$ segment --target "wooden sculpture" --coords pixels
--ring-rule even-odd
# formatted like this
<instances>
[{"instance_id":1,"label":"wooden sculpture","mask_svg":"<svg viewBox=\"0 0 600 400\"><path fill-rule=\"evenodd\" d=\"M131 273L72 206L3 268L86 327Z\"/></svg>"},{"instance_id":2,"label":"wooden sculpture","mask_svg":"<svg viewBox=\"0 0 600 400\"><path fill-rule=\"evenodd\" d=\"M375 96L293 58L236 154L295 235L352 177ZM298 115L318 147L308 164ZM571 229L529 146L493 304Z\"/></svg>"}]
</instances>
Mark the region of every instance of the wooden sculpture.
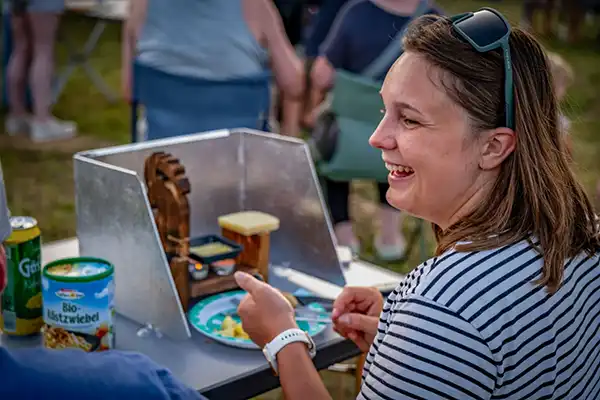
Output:
<instances>
[{"instance_id":1,"label":"wooden sculpture","mask_svg":"<svg viewBox=\"0 0 600 400\"><path fill-rule=\"evenodd\" d=\"M189 205L187 196L190 192L190 184L185 174L185 168L181 165L179 160L170 154L162 152L156 152L146 159L144 172L149 201L152 208L161 242L170 261L170 269L183 307L186 312L190 298L190 281L188 269L189 241Z\"/></svg>"},{"instance_id":2,"label":"wooden sculpture","mask_svg":"<svg viewBox=\"0 0 600 400\"><path fill-rule=\"evenodd\" d=\"M165 152L156 152L146 159L144 172L149 201L153 211L160 239L168 258L172 275L184 310L188 310L191 299L238 288L233 275L219 276L211 270L205 279L197 281L190 279L189 264L194 261L190 259L190 212L188 197L191 190L189 181L185 174L185 169L177 158ZM267 220L270 224L267 228L256 225L256 221L265 223L265 213L257 217L255 216L246 221L237 229L224 229L225 236L244 246L244 250L236 260L236 269L253 274L260 273L266 281L268 271L269 245L269 232L279 227L279 222L276 218L268 216ZM239 223L240 213L233 221ZM243 224L249 222L251 231ZM277 227L272 226L275 220Z\"/></svg>"}]
</instances>

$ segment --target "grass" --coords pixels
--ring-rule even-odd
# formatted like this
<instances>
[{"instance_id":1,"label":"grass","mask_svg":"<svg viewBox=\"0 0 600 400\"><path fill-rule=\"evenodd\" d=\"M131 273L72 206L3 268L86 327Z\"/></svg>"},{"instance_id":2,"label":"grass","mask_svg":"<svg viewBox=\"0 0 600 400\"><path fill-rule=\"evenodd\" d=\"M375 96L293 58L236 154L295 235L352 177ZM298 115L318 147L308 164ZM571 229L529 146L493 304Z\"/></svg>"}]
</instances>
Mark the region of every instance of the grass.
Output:
<instances>
[{"instance_id":1,"label":"grass","mask_svg":"<svg viewBox=\"0 0 600 400\"><path fill-rule=\"evenodd\" d=\"M7 188L9 205L13 214L30 215L38 218L46 241L75 236L75 226L72 167L71 157L74 151L129 142L129 108L125 102L109 104L91 84L81 70L77 70L70 80L55 110L61 118L76 120L82 137L70 143L35 146L23 140L14 140L0 134L0 152ZM563 108L574 123L572 132L577 173L590 193L594 193L595 181L600 178L600 158L596 156L600 150L600 77L600 53L597 49L599 43L593 40L598 27L587 27L586 38L576 45L566 45L550 39L543 41L548 48L561 54L571 63L576 73L576 78ZM118 91L120 80L120 29L118 24L110 24L94 53L91 62L114 90ZM373 203L375 193L370 183L358 182L352 187L351 210L366 251L364 257L373 259L370 245L374 230L372 223L375 210ZM470 0L442 0L438 2L446 12L453 13L473 10L491 4L500 10L515 24L519 22L522 2L518 0L489 2ZM92 28L93 22L77 15L67 14L60 30L78 45L82 45ZM352 398L354 381L350 376L324 372L324 378L335 399ZM389 268L403 272L408 271L421 260L416 250L406 263L389 264ZM281 398L280 391L276 391L262 397L268 399ZM431 233L427 227L426 241L428 250L432 247ZM410 218L404 228L408 231L415 227L416 221ZM65 53L63 48L58 48L59 59L64 61Z\"/></svg>"}]
</instances>

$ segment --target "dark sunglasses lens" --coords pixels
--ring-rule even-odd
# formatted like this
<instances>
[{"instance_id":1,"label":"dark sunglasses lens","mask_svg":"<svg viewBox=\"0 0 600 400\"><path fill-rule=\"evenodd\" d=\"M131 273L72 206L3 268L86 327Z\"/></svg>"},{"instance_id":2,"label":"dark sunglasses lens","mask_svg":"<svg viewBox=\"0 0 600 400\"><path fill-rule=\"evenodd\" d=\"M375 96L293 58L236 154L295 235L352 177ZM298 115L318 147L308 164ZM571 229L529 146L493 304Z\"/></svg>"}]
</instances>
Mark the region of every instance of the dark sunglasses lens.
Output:
<instances>
[{"instance_id":1,"label":"dark sunglasses lens","mask_svg":"<svg viewBox=\"0 0 600 400\"><path fill-rule=\"evenodd\" d=\"M480 47L485 47L497 41L507 34L509 28L499 16L488 10L480 10L482 11L475 12L472 17L458 23L456 27L462 31L467 36Z\"/></svg>"}]
</instances>

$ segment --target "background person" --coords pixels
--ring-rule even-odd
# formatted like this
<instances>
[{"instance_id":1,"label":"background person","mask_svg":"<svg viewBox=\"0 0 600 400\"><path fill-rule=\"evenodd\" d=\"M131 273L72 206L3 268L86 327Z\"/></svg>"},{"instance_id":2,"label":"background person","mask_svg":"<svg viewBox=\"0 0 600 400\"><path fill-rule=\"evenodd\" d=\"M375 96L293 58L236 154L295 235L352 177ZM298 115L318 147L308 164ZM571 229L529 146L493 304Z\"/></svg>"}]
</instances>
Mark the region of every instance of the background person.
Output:
<instances>
[{"instance_id":1,"label":"background person","mask_svg":"<svg viewBox=\"0 0 600 400\"><path fill-rule=\"evenodd\" d=\"M310 116L316 117L319 105L333 86L335 77L335 70L339 69L353 73L359 74L385 50L389 44L411 19L419 6L420 0L353 0L344 5L338 15L314 63L311 74ZM374 247L379 258L388 261L400 260L405 253L406 241L400 230L404 216L389 206L386 197L388 183L378 183L377 187L379 207L377 217L379 228L374 239ZM355 252L359 252L360 244L353 228L349 210L350 182L333 180L324 178L323 183L337 239L340 245L351 247ZM433 7L426 13L439 13ZM304 119L308 125L313 125L314 121ZM376 80L383 81L384 73Z\"/></svg>"},{"instance_id":2,"label":"background person","mask_svg":"<svg viewBox=\"0 0 600 400\"><path fill-rule=\"evenodd\" d=\"M71 138L76 134L76 124L70 121L62 121L51 115L51 108L53 99L52 84L54 69L54 48L60 16L64 9L64 0L8 0L7 5L10 9L12 38L12 50L7 68L7 82L9 111L5 123L6 133L12 136L20 134L27 134L33 142L39 142ZM34 115L30 115L27 107L26 94L28 84L31 89Z\"/></svg>"},{"instance_id":3,"label":"background person","mask_svg":"<svg viewBox=\"0 0 600 400\"><path fill-rule=\"evenodd\" d=\"M224 80L259 75L269 66L273 71L276 85L284 101L281 132L291 135L297 135L300 115L299 109L304 87L302 64L285 33L280 15L271 0L184 0L175 7L170 2L150 0L130 1L130 13L123 29L122 83L125 96L130 99L132 64L135 58L141 63L171 74L217 80Z\"/></svg>"}]
</instances>

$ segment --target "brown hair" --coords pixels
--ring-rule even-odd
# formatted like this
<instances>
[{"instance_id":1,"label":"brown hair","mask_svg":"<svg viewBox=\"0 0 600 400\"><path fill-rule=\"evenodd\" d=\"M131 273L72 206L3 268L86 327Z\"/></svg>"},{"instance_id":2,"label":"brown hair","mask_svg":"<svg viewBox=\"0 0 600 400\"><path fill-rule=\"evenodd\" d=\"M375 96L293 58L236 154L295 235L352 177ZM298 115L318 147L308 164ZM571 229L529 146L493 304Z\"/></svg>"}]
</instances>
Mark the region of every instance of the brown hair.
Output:
<instances>
[{"instance_id":1,"label":"brown hair","mask_svg":"<svg viewBox=\"0 0 600 400\"><path fill-rule=\"evenodd\" d=\"M565 261L583 251L591 255L600 249L600 244L594 212L590 201L571 169L558 121L558 107L552 83L549 62L541 45L530 35L520 29L512 29L509 41L511 49L514 85L516 147L513 153L503 162L496 182L489 195L479 207L446 230L434 225L434 230L438 244L436 253L440 254L453 247L460 251L485 250L525 240L539 240L538 250L543 256L544 263L542 275L537 283L547 286L550 292L556 291L561 284ZM404 38L404 47L406 51L419 53L441 72L441 85L450 98L468 112L474 133L505 125L504 96L504 68L502 52L498 51L479 53L457 35L447 17L425 16L411 24Z\"/></svg>"}]
</instances>

